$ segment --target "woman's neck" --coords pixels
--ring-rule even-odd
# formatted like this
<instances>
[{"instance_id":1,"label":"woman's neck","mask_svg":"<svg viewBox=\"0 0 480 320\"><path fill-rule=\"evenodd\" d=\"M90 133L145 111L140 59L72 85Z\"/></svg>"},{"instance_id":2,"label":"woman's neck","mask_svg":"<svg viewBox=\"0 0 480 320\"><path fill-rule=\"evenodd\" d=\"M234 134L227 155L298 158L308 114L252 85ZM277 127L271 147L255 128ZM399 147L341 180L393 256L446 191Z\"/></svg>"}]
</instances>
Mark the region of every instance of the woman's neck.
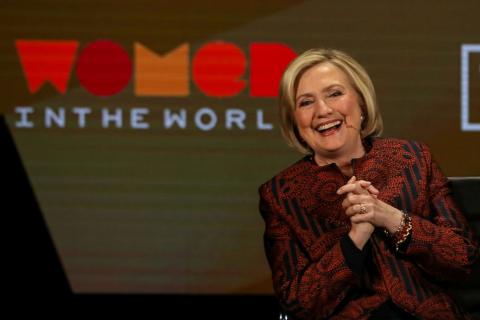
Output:
<instances>
[{"instance_id":1,"label":"woman's neck","mask_svg":"<svg viewBox=\"0 0 480 320\"><path fill-rule=\"evenodd\" d=\"M327 156L319 153L315 153L314 158L315 162L320 166L323 166L335 163L340 170L341 170L344 175L348 176L352 176L353 174L352 159L360 158L365 155L365 150L362 144L352 153L344 155L337 155Z\"/></svg>"}]
</instances>

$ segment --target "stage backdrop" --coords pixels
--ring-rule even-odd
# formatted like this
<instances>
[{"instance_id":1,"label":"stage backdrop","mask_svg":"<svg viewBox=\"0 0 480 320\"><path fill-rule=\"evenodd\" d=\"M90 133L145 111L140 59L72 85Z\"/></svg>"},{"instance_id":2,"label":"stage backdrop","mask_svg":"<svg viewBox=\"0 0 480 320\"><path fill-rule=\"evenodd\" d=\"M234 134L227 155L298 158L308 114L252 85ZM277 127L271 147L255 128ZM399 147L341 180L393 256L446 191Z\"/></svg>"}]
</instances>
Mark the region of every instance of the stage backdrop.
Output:
<instances>
[{"instance_id":1,"label":"stage backdrop","mask_svg":"<svg viewBox=\"0 0 480 320\"><path fill-rule=\"evenodd\" d=\"M450 176L479 175L480 142L480 4L476 1L307 1L109 1L2 1L0 5L0 103L74 293L271 293L270 272L264 256L262 240L263 222L258 212L257 186L301 156L283 143L278 127L276 98L280 73L294 56L311 47L340 48L350 53L366 67L376 85L386 135L428 142L445 173Z\"/></svg>"}]
</instances>

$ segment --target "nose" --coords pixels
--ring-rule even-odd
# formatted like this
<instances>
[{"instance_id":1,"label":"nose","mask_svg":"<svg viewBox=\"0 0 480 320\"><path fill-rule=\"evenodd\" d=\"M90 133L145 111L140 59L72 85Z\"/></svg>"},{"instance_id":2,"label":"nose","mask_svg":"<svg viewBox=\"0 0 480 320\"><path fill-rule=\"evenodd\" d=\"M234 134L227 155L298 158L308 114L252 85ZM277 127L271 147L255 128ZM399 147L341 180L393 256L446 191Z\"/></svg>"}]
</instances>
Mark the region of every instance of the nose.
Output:
<instances>
[{"instance_id":1,"label":"nose","mask_svg":"<svg viewBox=\"0 0 480 320\"><path fill-rule=\"evenodd\" d=\"M329 115L332 114L333 110L323 99L319 99L315 105L315 117L324 117Z\"/></svg>"}]
</instances>

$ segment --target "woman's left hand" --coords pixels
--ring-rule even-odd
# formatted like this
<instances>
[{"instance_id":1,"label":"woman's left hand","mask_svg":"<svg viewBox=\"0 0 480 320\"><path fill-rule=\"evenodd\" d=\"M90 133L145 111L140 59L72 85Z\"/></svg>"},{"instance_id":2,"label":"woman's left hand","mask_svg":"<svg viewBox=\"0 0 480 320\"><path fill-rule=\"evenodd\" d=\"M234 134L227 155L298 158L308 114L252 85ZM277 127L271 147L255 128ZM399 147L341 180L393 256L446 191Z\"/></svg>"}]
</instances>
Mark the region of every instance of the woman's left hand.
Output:
<instances>
[{"instance_id":1,"label":"woman's left hand","mask_svg":"<svg viewBox=\"0 0 480 320\"><path fill-rule=\"evenodd\" d=\"M351 179L348 183L340 188L337 192L339 194L347 194L342 204L343 209L344 208L347 215L353 223L364 222L369 222L378 227L386 228L390 232L395 232L400 225L403 213L399 210L382 201L377 198L378 190L372 186L370 182L362 180Z\"/></svg>"}]
</instances>

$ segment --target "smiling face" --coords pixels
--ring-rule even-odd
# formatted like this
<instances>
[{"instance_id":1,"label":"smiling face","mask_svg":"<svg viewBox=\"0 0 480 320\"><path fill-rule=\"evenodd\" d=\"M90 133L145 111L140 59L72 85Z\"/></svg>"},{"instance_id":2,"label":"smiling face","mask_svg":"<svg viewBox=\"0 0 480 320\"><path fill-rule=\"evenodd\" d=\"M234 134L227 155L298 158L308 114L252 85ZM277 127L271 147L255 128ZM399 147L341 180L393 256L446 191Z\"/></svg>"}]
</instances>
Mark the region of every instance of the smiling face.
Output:
<instances>
[{"instance_id":1,"label":"smiling face","mask_svg":"<svg viewBox=\"0 0 480 320\"><path fill-rule=\"evenodd\" d=\"M312 66L302 75L298 84L296 95L294 116L298 131L303 140L307 143L314 152L317 162L330 162L336 159L350 159L363 156L363 148L360 135L361 123L361 110L359 102L359 96L349 80L348 76L340 69L331 63L326 62Z\"/></svg>"}]
</instances>

